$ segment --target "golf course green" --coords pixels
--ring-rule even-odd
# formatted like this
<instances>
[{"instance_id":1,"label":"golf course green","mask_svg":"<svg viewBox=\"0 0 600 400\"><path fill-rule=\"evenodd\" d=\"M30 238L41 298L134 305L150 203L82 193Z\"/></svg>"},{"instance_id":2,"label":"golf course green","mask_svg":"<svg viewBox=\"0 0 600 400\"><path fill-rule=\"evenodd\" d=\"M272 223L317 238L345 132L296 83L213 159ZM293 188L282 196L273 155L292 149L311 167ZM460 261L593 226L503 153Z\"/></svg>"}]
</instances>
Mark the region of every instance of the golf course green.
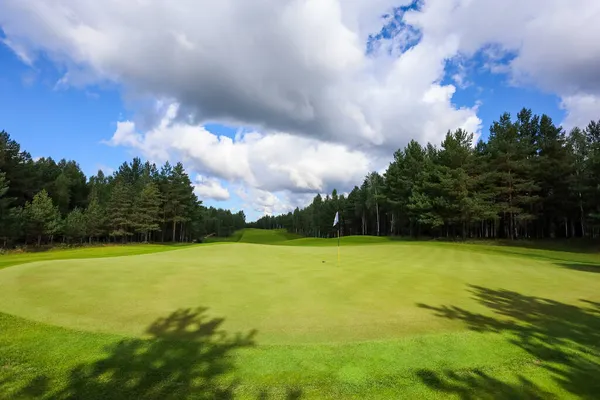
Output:
<instances>
[{"instance_id":1,"label":"golf course green","mask_svg":"<svg viewBox=\"0 0 600 400\"><path fill-rule=\"evenodd\" d=\"M0 398L174 398L474 398L595 398L600 392L600 254L493 245L388 240L374 237L343 237L338 257L337 239L309 239L278 231L243 230L228 241L185 246L140 245L0 256Z\"/></svg>"}]
</instances>

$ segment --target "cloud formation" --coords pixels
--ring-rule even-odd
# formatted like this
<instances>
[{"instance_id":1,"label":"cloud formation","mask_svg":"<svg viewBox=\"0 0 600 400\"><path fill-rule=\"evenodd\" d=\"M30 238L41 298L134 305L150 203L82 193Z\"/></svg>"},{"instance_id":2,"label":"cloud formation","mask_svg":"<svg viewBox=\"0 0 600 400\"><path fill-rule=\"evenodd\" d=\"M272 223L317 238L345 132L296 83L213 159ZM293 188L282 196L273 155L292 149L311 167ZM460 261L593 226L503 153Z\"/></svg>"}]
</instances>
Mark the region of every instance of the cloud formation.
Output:
<instances>
[{"instance_id":1,"label":"cloud formation","mask_svg":"<svg viewBox=\"0 0 600 400\"><path fill-rule=\"evenodd\" d=\"M600 44L600 26L597 22L600 17L600 2L593 0L530 0L526 1L512 0L497 1L493 0L425 0L421 11L406 13L405 21L424 33L424 41L436 43L452 40L457 44L456 53L469 57L479 52L488 58L490 70L496 73L509 73L513 85L529 85L560 96L569 115L576 115L586 123L600 117L600 113L590 108L588 104L600 101ZM505 55L511 60L506 64L497 62ZM568 118L565 124L569 125L571 120Z\"/></svg>"},{"instance_id":2,"label":"cloud formation","mask_svg":"<svg viewBox=\"0 0 600 400\"><path fill-rule=\"evenodd\" d=\"M179 1L151 0L127 2L108 0L101 4L93 0L55 0L47 2L29 2L6 0L0 21L13 49L33 60L36 50L43 50L53 59L67 68L61 84L83 85L103 80L119 82L129 93L176 100L180 105L180 117L192 122L225 121L322 140L338 142L354 147L399 147L411 138L437 141L448 129L461 126L477 131L479 122L473 109L456 109L449 101L455 87L439 85L439 79L443 74L445 57L451 56L456 45L451 42L433 45L425 43L410 49L399 58L388 54L386 44L412 40L410 36L398 34L392 39L380 39L379 51L366 55L368 37L379 32L385 22L381 16L392 11L392 6L405 5L411 1L371 0L267 0Z\"/></svg>"},{"instance_id":3,"label":"cloud formation","mask_svg":"<svg viewBox=\"0 0 600 400\"><path fill-rule=\"evenodd\" d=\"M222 186L220 181L218 179L207 177L201 175L197 175L193 183L194 187L194 191L197 196L202 199L212 199L217 201L221 201L228 200L230 196L229 190Z\"/></svg>"},{"instance_id":4,"label":"cloud formation","mask_svg":"<svg viewBox=\"0 0 600 400\"><path fill-rule=\"evenodd\" d=\"M566 125L585 123L596 116L600 95L600 27L600 2L593 0L502 0L424 0L419 2L386 0L182 0L175 2L160 0L119 1L69 0L32 1L4 0L0 6L0 25L6 36L4 42L28 64L34 64L40 51L66 71L59 84L81 87L106 80L120 85L127 100L161 106L140 108L134 120L120 122L109 143L132 148L154 161L178 157L203 177L198 190L219 199L230 195L218 180L240 183L246 198L253 197L253 206L266 212L292 207L291 193L312 193L351 189L368 171L384 168L392 152L412 139L438 143L449 129L462 128L478 133L482 127L475 105L460 108L452 103L456 85L445 84L447 60L468 60L477 55L484 58L486 66L494 74L508 74L513 84L531 86L559 96L567 113ZM208 121L251 126L253 131L239 134L236 138L215 135L203 127ZM467 72L462 67L450 78L459 88L471 84Z\"/></svg>"},{"instance_id":5,"label":"cloud formation","mask_svg":"<svg viewBox=\"0 0 600 400\"><path fill-rule=\"evenodd\" d=\"M262 134L254 132L240 133L234 138L216 135L202 127L175 120L179 106L171 105L157 126L147 132L137 132L135 123L130 121L118 122L116 131L108 144L116 146L124 146L135 149L154 161L161 162L174 158L184 161L188 167L204 175L242 184L246 186L268 191L315 192L331 191L335 187L347 187L359 181L375 164L363 153L339 144L323 142L310 138L295 136L285 133Z\"/></svg>"}]
</instances>

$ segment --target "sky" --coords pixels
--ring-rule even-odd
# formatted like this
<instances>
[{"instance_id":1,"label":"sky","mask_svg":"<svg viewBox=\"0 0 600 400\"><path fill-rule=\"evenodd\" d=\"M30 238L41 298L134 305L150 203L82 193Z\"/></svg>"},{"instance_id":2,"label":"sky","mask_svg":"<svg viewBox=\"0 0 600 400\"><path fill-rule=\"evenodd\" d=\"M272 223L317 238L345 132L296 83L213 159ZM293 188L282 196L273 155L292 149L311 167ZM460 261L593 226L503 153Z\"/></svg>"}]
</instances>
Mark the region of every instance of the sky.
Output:
<instances>
[{"instance_id":1,"label":"sky","mask_svg":"<svg viewBox=\"0 0 600 400\"><path fill-rule=\"evenodd\" d=\"M546 113L567 131L600 118L600 3L596 0L405 0L178 0L104 0L3 0L0 4L0 125L33 156L75 159L86 174L110 173L123 162L136 156L158 163L183 161L204 204L245 212L249 220L306 205L316 193L348 192L371 171L384 171L394 152L412 140L439 144L448 130L462 128L485 140L491 124L505 111L514 115L524 106L539 114Z\"/></svg>"}]
</instances>

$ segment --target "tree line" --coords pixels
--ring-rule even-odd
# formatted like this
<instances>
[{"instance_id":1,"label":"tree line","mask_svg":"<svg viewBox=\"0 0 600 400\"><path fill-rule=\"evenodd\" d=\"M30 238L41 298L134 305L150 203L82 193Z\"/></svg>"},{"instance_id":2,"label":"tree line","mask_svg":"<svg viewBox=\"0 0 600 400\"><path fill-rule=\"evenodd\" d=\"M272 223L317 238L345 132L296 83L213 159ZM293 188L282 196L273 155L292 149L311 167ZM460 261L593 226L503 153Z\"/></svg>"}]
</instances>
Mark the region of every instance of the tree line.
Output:
<instances>
[{"instance_id":1,"label":"tree line","mask_svg":"<svg viewBox=\"0 0 600 400\"><path fill-rule=\"evenodd\" d=\"M491 125L488 140L473 143L473 134L460 129L448 132L440 147L428 143L425 147L413 140L406 147L395 152L393 160L383 175L373 171L347 195L339 195L336 190L326 196L317 195L309 206L283 215L263 217L250 226L266 229L282 228L308 236L325 237L335 235L337 231L332 225L336 211L340 212L340 230L342 235L388 235L473 238L565 238L580 237L597 238L600 234L600 122L591 121L584 129L574 128L568 134L547 115L534 115L531 110L523 108L514 119L507 112Z\"/></svg>"},{"instance_id":2,"label":"tree line","mask_svg":"<svg viewBox=\"0 0 600 400\"><path fill-rule=\"evenodd\" d=\"M243 212L233 213L228 210L205 207L194 193L194 187L182 164L178 163L173 166L167 162L159 169L155 164L135 158L130 162L125 162L111 175L106 175L101 171L88 179L75 161L61 160L57 163L51 158L40 158L36 160L3 130L0 134L0 244L4 247L26 244L52 244L58 242L73 243L90 242L159 242L174 241L181 242L201 240L205 235L228 236L245 225L245 216Z\"/></svg>"}]
</instances>

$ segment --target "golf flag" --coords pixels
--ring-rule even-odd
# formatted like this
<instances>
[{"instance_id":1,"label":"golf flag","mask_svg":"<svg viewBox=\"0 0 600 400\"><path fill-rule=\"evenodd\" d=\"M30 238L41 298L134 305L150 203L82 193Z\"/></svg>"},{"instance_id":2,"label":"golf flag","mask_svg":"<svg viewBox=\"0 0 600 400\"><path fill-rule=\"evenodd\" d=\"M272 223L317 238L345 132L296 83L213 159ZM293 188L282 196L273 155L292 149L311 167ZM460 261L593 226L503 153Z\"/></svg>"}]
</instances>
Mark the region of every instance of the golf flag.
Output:
<instances>
[{"instance_id":1,"label":"golf flag","mask_svg":"<svg viewBox=\"0 0 600 400\"><path fill-rule=\"evenodd\" d=\"M338 247L337 245L338 253L338 265L339 267L340 259L340 228L338 225ZM340 211L336 212L333 224L333 228L334 227L339 224L339 212Z\"/></svg>"}]
</instances>

